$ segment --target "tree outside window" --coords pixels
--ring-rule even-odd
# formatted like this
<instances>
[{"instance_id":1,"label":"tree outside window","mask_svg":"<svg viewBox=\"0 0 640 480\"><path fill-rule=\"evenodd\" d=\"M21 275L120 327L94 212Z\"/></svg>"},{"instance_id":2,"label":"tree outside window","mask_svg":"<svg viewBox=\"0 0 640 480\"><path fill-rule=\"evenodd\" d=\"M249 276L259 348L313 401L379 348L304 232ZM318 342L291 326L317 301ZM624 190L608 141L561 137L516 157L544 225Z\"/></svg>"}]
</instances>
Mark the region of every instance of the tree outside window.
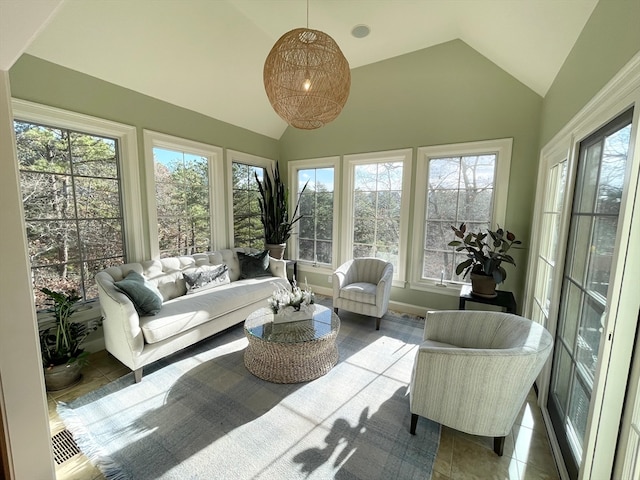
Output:
<instances>
[{"instance_id":1,"label":"tree outside window","mask_svg":"<svg viewBox=\"0 0 640 480\"><path fill-rule=\"evenodd\" d=\"M233 200L234 234L234 247L264 249L264 229L262 225L258 200L260 195L255 177L256 173L261 182L265 173L264 168L237 162L232 162Z\"/></svg>"},{"instance_id":2,"label":"tree outside window","mask_svg":"<svg viewBox=\"0 0 640 480\"><path fill-rule=\"evenodd\" d=\"M366 164L358 164L354 166L353 210L353 247L352 254L354 258L370 256L384 259L394 264L394 270L398 270L403 170L403 162L381 162Z\"/></svg>"},{"instance_id":3,"label":"tree outside window","mask_svg":"<svg viewBox=\"0 0 640 480\"><path fill-rule=\"evenodd\" d=\"M334 196L334 167L327 168L311 168L298 170L298 190L297 194L300 199L300 213L302 217L298 225L298 259L316 263L332 265L333 237ZM308 185L301 196L300 191L306 183Z\"/></svg>"},{"instance_id":4,"label":"tree outside window","mask_svg":"<svg viewBox=\"0 0 640 480\"><path fill-rule=\"evenodd\" d=\"M85 301L98 297L94 276L100 270L125 261L126 255L125 249L117 139L16 120L14 124L27 237L36 308L46 308L46 298L39 290L44 286L52 290L68 292L74 288Z\"/></svg>"},{"instance_id":5,"label":"tree outside window","mask_svg":"<svg viewBox=\"0 0 640 480\"><path fill-rule=\"evenodd\" d=\"M211 250L210 201L209 175L208 158L184 152L155 147L153 149L158 228L158 240L161 257L192 254Z\"/></svg>"}]
</instances>

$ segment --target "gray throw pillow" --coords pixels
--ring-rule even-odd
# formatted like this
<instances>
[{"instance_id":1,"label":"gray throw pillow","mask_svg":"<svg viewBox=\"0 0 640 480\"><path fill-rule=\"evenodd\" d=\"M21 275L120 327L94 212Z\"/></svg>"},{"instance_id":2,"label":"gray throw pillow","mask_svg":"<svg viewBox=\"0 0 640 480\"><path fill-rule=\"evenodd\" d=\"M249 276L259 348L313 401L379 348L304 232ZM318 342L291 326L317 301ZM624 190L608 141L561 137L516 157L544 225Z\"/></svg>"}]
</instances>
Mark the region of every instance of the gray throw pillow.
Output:
<instances>
[{"instance_id":1,"label":"gray throw pillow","mask_svg":"<svg viewBox=\"0 0 640 480\"><path fill-rule=\"evenodd\" d=\"M240 279L255 278L265 276L272 276L269 266L269 261L268 250L251 254L246 254L238 251L239 265L240 263Z\"/></svg>"},{"instance_id":2,"label":"gray throw pillow","mask_svg":"<svg viewBox=\"0 0 640 480\"><path fill-rule=\"evenodd\" d=\"M141 275L135 271L131 271L123 280L113 283L117 288L130 298L137 312L141 315L155 315L161 310L163 298L158 289Z\"/></svg>"},{"instance_id":3,"label":"gray throw pillow","mask_svg":"<svg viewBox=\"0 0 640 480\"><path fill-rule=\"evenodd\" d=\"M230 283L227 265L223 264L215 266L205 265L183 272L183 277L187 285L187 294L190 294L216 287L221 285Z\"/></svg>"}]
</instances>

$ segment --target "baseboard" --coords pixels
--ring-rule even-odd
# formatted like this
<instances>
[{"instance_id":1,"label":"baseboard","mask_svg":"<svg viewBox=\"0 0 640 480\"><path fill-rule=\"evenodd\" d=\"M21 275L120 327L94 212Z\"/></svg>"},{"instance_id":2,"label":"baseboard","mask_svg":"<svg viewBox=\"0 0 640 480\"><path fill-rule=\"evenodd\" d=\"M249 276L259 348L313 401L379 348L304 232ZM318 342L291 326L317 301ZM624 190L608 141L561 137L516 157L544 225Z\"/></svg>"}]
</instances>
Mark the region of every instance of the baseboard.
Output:
<instances>
[{"instance_id":1,"label":"baseboard","mask_svg":"<svg viewBox=\"0 0 640 480\"><path fill-rule=\"evenodd\" d=\"M438 310L433 308L427 307L423 307L396 301L391 300L389 304L389 309L396 312L403 313L424 317L427 311L432 310ZM317 294L324 295L329 297L333 297L333 289L325 287L314 285L310 285L311 290Z\"/></svg>"},{"instance_id":2,"label":"baseboard","mask_svg":"<svg viewBox=\"0 0 640 480\"><path fill-rule=\"evenodd\" d=\"M84 342L82 346L84 350L93 353L106 349L103 331L102 332L102 328L100 328L90 336L94 337L93 338Z\"/></svg>"},{"instance_id":3,"label":"baseboard","mask_svg":"<svg viewBox=\"0 0 640 480\"><path fill-rule=\"evenodd\" d=\"M547 434L556 466L561 480L570 480L570 477L562 459L563 459L562 453L557 438L553 429L550 417L547 409L541 406L541 411Z\"/></svg>"},{"instance_id":4,"label":"baseboard","mask_svg":"<svg viewBox=\"0 0 640 480\"><path fill-rule=\"evenodd\" d=\"M408 304L402 302L390 301L389 305L389 309L397 312L409 314L424 318L428 310L437 310L429 307L424 307Z\"/></svg>"}]
</instances>

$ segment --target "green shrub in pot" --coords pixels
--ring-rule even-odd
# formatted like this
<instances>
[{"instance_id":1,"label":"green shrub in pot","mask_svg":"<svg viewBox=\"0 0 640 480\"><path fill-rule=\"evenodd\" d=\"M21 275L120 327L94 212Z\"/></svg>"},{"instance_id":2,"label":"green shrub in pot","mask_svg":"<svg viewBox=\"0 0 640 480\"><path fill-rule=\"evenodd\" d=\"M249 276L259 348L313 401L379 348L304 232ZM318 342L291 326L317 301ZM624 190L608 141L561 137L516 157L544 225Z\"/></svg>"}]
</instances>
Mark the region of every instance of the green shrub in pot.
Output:
<instances>
[{"instance_id":1,"label":"green shrub in pot","mask_svg":"<svg viewBox=\"0 0 640 480\"><path fill-rule=\"evenodd\" d=\"M40 342L44 369L60 365L70 364L76 362L86 365L88 353L81 348L83 342L86 338L95 328L89 328L86 323L75 322L70 319L75 310L80 299L75 289L68 294L54 291L42 287L41 291L45 294L52 305L49 310L53 315L54 324L40 332Z\"/></svg>"}]
</instances>

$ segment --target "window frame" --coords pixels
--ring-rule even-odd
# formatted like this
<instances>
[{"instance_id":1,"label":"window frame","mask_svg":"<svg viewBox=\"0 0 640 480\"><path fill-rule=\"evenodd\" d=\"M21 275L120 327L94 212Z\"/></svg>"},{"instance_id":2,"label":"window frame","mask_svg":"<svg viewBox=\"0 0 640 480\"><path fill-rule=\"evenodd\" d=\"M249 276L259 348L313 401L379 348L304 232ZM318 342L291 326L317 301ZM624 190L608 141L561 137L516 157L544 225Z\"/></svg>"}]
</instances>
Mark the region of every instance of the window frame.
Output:
<instances>
[{"instance_id":1,"label":"window frame","mask_svg":"<svg viewBox=\"0 0 640 480\"><path fill-rule=\"evenodd\" d=\"M97 136L112 138L117 140L119 178L124 231L123 236L125 257L127 262L143 260L147 254L144 241L142 222L141 196L138 165L137 132L135 127L83 114L19 99L12 98L12 104L13 120L51 126ZM78 320L85 320L91 318L97 318L93 305L97 305L97 298L81 302L87 307L78 312ZM51 314L45 310L37 312L38 322L48 322Z\"/></svg>"},{"instance_id":2,"label":"window frame","mask_svg":"<svg viewBox=\"0 0 640 480\"><path fill-rule=\"evenodd\" d=\"M417 148L416 182L415 195L414 218L421 219L420 225L414 225L412 241L413 245L412 258L421 259L420 262L412 262L410 288L415 290L426 291L455 296L459 296L460 290L467 282L440 281L440 278L422 278L425 234L427 189L429 174L429 163L431 159L488 154L496 154L496 169L494 182L492 212L490 222L492 226L498 225L505 226L506 212L512 154L513 138L498 139L433 146L425 146Z\"/></svg>"},{"instance_id":3,"label":"window frame","mask_svg":"<svg viewBox=\"0 0 640 480\"><path fill-rule=\"evenodd\" d=\"M160 258L158 231L158 224L155 174L153 150L156 147L195 155L207 158L208 164L210 233L211 247L214 251L224 244L226 231L224 227L226 211L226 197L224 189L224 172L223 149L220 147L178 137L150 130L144 129L143 131L147 195L146 202L148 213L149 250L152 258Z\"/></svg>"},{"instance_id":4,"label":"window frame","mask_svg":"<svg viewBox=\"0 0 640 480\"><path fill-rule=\"evenodd\" d=\"M288 248L290 253L289 258L297 259L298 267L301 271L309 271L315 273L332 274L338 265L337 261L339 253L338 231L339 227L340 185L340 156L322 157L320 158L288 161L288 166L289 192L295 192L295 195L290 195L289 202L289 209L292 213L297 201L297 193L300 186L298 180L298 173L300 170L311 169L334 168L334 187L332 234L332 263L330 264L312 262L298 259L298 242L290 238ZM293 235L297 235L299 231L297 222L292 231Z\"/></svg>"},{"instance_id":5,"label":"window frame","mask_svg":"<svg viewBox=\"0 0 640 480\"><path fill-rule=\"evenodd\" d=\"M227 198L229 199L227 207L228 220L227 237L228 246L234 247L234 232L235 226L233 206L233 163L240 163L265 169L267 174L270 175L272 169L274 169L277 162L276 160L266 158L243 152L227 149L226 153L227 177Z\"/></svg>"},{"instance_id":6,"label":"window frame","mask_svg":"<svg viewBox=\"0 0 640 480\"><path fill-rule=\"evenodd\" d=\"M406 266L407 260L407 250L409 231L409 209L411 198L411 184L413 148L344 155L345 179L342 198L345 212L342 216L342 234L340 264L353 258L353 237L354 225L352 212L354 207L353 202L353 192L355 176L355 166L389 162L399 162L403 163L399 246L398 255L398 266L394 270L393 286L404 288L406 284L407 272Z\"/></svg>"},{"instance_id":7,"label":"window frame","mask_svg":"<svg viewBox=\"0 0 640 480\"><path fill-rule=\"evenodd\" d=\"M137 132L135 127L83 114L18 99L12 99L13 116L15 120L38 123L79 131L85 133L114 138L118 140L122 195L122 204L125 230L124 237L128 262L144 259L147 252L144 245L143 229L141 223L142 218L140 180L138 165Z\"/></svg>"}]
</instances>

